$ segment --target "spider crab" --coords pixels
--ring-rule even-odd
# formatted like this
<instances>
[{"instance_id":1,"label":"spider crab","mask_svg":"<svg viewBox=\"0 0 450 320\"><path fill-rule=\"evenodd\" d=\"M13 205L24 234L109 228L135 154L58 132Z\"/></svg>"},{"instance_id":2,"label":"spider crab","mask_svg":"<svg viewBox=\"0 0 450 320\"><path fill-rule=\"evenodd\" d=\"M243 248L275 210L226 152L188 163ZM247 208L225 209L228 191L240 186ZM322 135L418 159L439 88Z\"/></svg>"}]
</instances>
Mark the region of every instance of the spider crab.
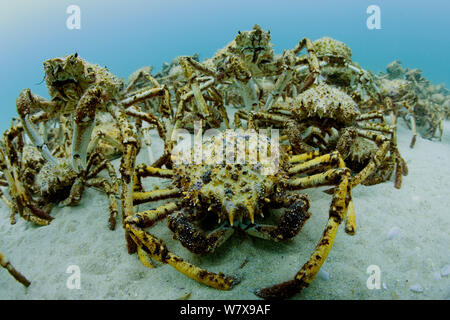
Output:
<instances>
[{"instance_id":1,"label":"spider crab","mask_svg":"<svg viewBox=\"0 0 450 320\"><path fill-rule=\"evenodd\" d=\"M413 107L417 101L417 97L412 89L411 83L403 79L396 79L390 80L385 78L380 80L380 93L385 99L386 110L382 110L389 112L392 120L392 124L395 125L397 117L401 116L405 122L413 131L413 137L409 146L413 148L415 144L417 136L416 122ZM407 115L409 115L409 123L407 120Z\"/></svg>"},{"instance_id":2,"label":"spider crab","mask_svg":"<svg viewBox=\"0 0 450 320\"><path fill-rule=\"evenodd\" d=\"M73 54L62 58L55 58L44 61L45 78L51 99L47 100L34 94L28 88L22 91L16 101L20 122L12 126L4 135L4 147L1 151L3 170L8 183L13 200L12 211L17 210L23 218L41 225L47 225L53 218L48 214L53 204L61 201L65 205L75 205L80 201L85 185L102 189L110 199L110 218L109 225L112 230L115 226L115 219L118 211L115 196L118 192L118 184L114 168L104 154L107 150L102 143L108 144L125 157L125 166L132 166L133 158L140 145L138 137L133 133L143 120L137 119L141 114L133 105L146 99L164 95L166 87L153 88L127 96L123 91L123 83L105 68L90 63ZM103 115L108 114L111 124L108 130L98 130L95 139L91 139L98 114ZM51 120L57 123L56 131L63 132L49 140L47 136L42 137L41 133L48 130L41 130ZM107 170L111 181L97 176L103 169ZM100 121L100 128L107 128L106 121ZM114 132L116 138L107 135L107 131ZM147 117L154 125L158 125L159 121L152 121L151 117ZM23 139L24 132L32 144ZM136 119L134 124L129 118ZM122 180L127 178L122 175Z\"/></svg>"},{"instance_id":3,"label":"spider crab","mask_svg":"<svg viewBox=\"0 0 450 320\"><path fill-rule=\"evenodd\" d=\"M400 61L396 60L386 67L386 73L380 73L379 77L379 84L382 94L386 99L390 99L394 109L395 117L398 113L404 119L409 128L413 130L413 138L410 147L414 146L418 128L423 137L429 139L438 138L439 140L442 138L445 115L445 96L448 95L448 91L442 84L436 86L431 84L429 80L423 77L421 69L415 69L403 68ZM407 114L403 108L408 109L410 120L409 124L406 118Z\"/></svg>"},{"instance_id":4,"label":"spider crab","mask_svg":"<svg viewBox=\"0 0 450 320\"><path fill-rule=\"evenodd\" d=\"M284 102L277 102L269 112L250 112L247 118L250 123L258 123L270 124L277 128L282 128L295 153L308 152L326 153L336 150L341 154L346 164L354 173L350 183L352 189L361 183L367 185L376 184L388 180L396 168L395 181L395 187L400 188L402 174L407 174L407 167L397 148L396 144L392 137L394 131L393 127L385 123L382 112L378 111L363 114L358 110L357 105L350 96L338 89L324 83L313 86L295 98ZM355 225L350 223L346 227L347 232L354 233ZM351 223L354 219L348 219ZM380 122L371 121L376 119Z\"/></svg>"},{"instance_id":5,"label":"spider crab","mask_svg":"<svg viewBox=\"0 0 450 320\"><path fill-rule=\"evenodd\" d=\"M282 241L295 237L309 217L309 201L306 194L300 194L295 191L326 185L335 186L330 207L328 221L321 239L311 257L292 280L254 292L259 296L265 298L286 298L292 296L311 283L329 253L339 225L345 218L348 210L353 210L349 180L350 174L338 152L320 156L316 153L307 153L296 155L290 155L283 149L273 148L274 144L264 135L237 130L224 136L220 135L202 142L202 151L197 159L194 152L183 152L195 157L174 162L174 169L162 169L141 164L136 169L134 180L136 187L131 200L135 205L164 199L175 199L152 210L140 212L128 217L125 222L126 229L137 246L138 255L143 264L147 266L151 265L151 259L167 264L189 277L206 285L222 290L228 290L238 281L235 277L221 273L214 273L191 264L169 250L164 242L145 230L161 220L167 217L169 228L184 247L197 254L206 254L215 250L229 238L237 228L253 236L274 241ZM150 176L171 179L173 185L166 189L159 189L148 191L143 190L140 182L142 178ZM264 215L269 213L269 209L281 207L285 210L277 225L264 225ZM278 153L279 156L263 162L261 151L266 153L270 145L270 157ZM277 164L277 170L263 173L265 163ZM220 155L224 146L228 146L226 152L227 161L222 161ZM206 220L213 221L208 230L199 225ZM246 147L237 153L233 147L238 145ZM236 161L240 157L241 161Z\"/></svg>"},{"instance_id":6,"label":"spider crab","mask_svg":"<svg viewBox=\"0 0 450 320\"><path fill-rule=\"evenodd\" d=\"M303 82L301 90L305 89L313 83L319 73L319 67L312 42L308 38L304 38L292 49L286 50L280 55L275 55L272 48L270 31L266 32L259 25L255 25L251 31L239 31L235 39L224 48L219 50L213 57L202 62L198 62L188 57L186 61L190 64L201 74L213 77L220 86L222 92L230 92L230 83L236 87L247 109L260 109L260 99L264 86L261 79L277 77L277 81L272 86L262 107L267 110L273 103L293 81L296 70L309 70L309 74ZM306 47L307 56L298 56ZM228 89L222 87L227 84Z\"/></svg>"},{"instance_id":7,"label":"spider crab","mask_svg":"<svg viewBox=\"0 0 450 320\"><path fill-rule=\"evenodd\" d=\"M379 89L375 82L375 78L372 73L362 68L352 61L352 51L345 43L329 37L323 37L312 42L315 54L319 62L321 76L325 78L325 82L338 87L350 94L356 100L365 100L367 95L375 101L379 101Z\"/></svg>"},{"instance_id":8,"label":"spider crab","mask_svg":"<svg viewBox=\"0 0 450 320\"><path fill-rule=\"evenodd\" d=\"M15 213L19 212L20 216L26 220L31 221L39 225L48 225L53 218L49 214L55 203L71 206L79 204L83 191L86 186L98 188L107 194L110 204L110 214L109 225L110 229L114 229L118 211L115 196L118 192L118 181L112 164L100 152L93 152L89 154L86 168L78 172L72 166L70 157L57 158L52 156L52 161L48 161L44 156L42 150L30 144L26 144L23 138L23 126L19 124L5 132L5 144L1 152L1 157L5 165L2 169L8 181L10 194L13 200L10 204L11 210L11 223L15 223ZM109 179L97 176L104 168L108 171Z\"/></svg>"},{"instance_id":9,"label":"spider crab","mask_svg":"<svg viewBox=\"0 0 450 320\"><path fill-rule=\"evenodd\" d=\"M177 108L174 119L175 123L174 125L175 129L180 128L185 128L192 129L195 121L202 120L207 128L219 128L224 121L226 128L229 128L229 122L227 112L223 100L223 96L220 90L215 87L216 81L213 77L199 77L194 67L187 61L195 62L198 66L198 62L191 57L179 57L179 64L186 80L184 85L178 84L178 90L176 90Z\"/></svg>"}]
</instances>

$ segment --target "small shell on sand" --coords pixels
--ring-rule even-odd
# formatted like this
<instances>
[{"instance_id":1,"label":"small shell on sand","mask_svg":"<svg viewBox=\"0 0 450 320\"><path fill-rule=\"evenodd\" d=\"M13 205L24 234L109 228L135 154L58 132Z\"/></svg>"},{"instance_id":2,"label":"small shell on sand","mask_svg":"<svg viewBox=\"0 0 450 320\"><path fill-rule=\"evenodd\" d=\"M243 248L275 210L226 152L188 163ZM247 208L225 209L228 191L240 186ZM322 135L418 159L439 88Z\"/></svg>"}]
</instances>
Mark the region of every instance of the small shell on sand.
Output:
<instances>
[{"instance_id":1,"label":"small shell on sand","mask_svg":"<svg viewBox=\"0 0 450 320\"><path fill-rule=\"evenodd\" d=\"M400 232L400 228L396 226L395 226L391 228L386 238L387 240L391 240L398 236L399 232Z\"/></svg>"},{"instance_id":2,"label":"small shell on sand","mask_svg":"<svg viewBox=\"0 0 450 320\"><path fill-rule=\"evenodd\" d=\"M330 280L330 274L326 271L322 269L320 269L317 275L318 278L328 281Z\"/></svg>"},{"instance_id":3,"label":"small shell on sand","mask_svg":"<svg viewBox=\"0 0 450 320\"><path fill-rule=\"evenodd\" d=\"M441 275L444 276L444 277L449 275L450 273L450 264L449 264L445 266L441 269Z\"/></svg>"},{"instance_id":4,"label":"small shell on sand","mask_svg":"<svg viewBox=\"0 0 450 320\"><path fill-rule=\"evenodd\" d=\"M410 288L411 291L418 293L422 293L424 291L420 284L414 284L416 285L412 285Z\"/></svg>"}]
</instances>

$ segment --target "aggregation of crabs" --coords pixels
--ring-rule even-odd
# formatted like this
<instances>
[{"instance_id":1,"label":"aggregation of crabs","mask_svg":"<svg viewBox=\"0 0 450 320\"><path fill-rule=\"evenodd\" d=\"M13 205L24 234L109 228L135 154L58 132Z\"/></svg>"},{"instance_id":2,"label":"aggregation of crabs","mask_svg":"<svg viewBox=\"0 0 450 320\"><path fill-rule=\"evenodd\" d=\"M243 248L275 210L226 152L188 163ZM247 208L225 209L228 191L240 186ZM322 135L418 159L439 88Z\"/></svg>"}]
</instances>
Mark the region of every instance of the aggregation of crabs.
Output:
<instances>
[{"instance_id":1,"label":"aggregation of crabs","mask_svg":"<svg viewBox=\"0 0 450 320\"><path fill-rule=\"evenodd\" d=\"M395 119L398 115L418 120L418 110L425 110L428 135L433 136L440 120L434 119L426 102L416 104L420 76L411 71L405 73L411 80L392 80L404 76L405 72L396 65L388 67L388 76L376 76L351 60L352 52L345 43L326 37L314 41L304 38L294 48L277 55L273 52L270 34L255 24L252 30L239 32L235 39L209 59L199 62L198 55L178 57L152 77L150 68L143 68L132 74L126 84L105 68L87 62L76 54L44 61L44 70L50 101L36 95L26 88L17 99L18 117L4 134L0 147L1 185L8 188L0 196L11 210L11 224L17 215L35 224L48 225L53 218L50 213L55 204L73 206L78 204L86 187L93 187L103 191L110 201L108 226L113 231L120 211L129 254L136 253L144 265L149 266L152 259L170 265L187 276L211 287L227 290L239 282L235 276L211 272L192 265L170 251L162 241L148 232L148 228L166 217L169 228L184 247L197 254L206 254L216 250L238 228L252 236L275 241L282 241L295 237L310 216L308 195L299 190L330 185L326 192L332 194L328 220L322 236L311 257L291 280L255 291L261 298L287 298L296 294L313 280L330 251L339 225L344 221L347 234L355 233L355 217L351 190L360 184L371 185L389 180L395 171L395 187L400 189L402 176L407 174L407 167L397 147ZM174 161L175 132L183 128L191 133L198 122L208 129L234 129L231 140L222 137L201 143L205 149L239 140L245 145L242 162L208 161L202 154L198 163ZM264 173L261 156L249 162L250 150L259 150L261 145L272 147L272 140L266 136L252 133L265 128L280 129L276 172ZM136 164L136 157L142 147L150 144L148 132L155 128L164 143L163 155L152 163ZM147 176L170 180L170 187L145 191L141 180ZM286 208L277 225L264 225L264 217L274 208ZM26 286L30 284L0 253L0 262L17 280ZM166 199L170 201L153 209L135 213L134 205ZM121 157L119 176L111 161ZM391 124L384 120L385 114L391 117ZM234 120L229 118L230 110L234 111ZM120 195L120 208L115 198Z\"/></svg>"}]
</instances>

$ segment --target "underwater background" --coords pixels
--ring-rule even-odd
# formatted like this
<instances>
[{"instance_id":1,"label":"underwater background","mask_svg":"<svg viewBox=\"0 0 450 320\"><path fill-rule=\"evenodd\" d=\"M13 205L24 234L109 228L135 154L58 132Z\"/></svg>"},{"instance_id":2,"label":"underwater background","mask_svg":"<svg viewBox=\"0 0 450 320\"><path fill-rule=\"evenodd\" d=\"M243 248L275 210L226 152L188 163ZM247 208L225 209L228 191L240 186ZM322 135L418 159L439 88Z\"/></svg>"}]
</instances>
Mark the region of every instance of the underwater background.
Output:
<instances>
[{"instance_id":1,"label":"underwater background","mask_svg":"<svg viewBox=\"0 0 450 320\"><path fill-rule=\"evenodd\" d=\"M15 99L23 88L29 88L35 93L48 98L42 65L44 60L77 52L86 60L107 67L115 74L125 79L134 71L144 66L153 65L155 71L160 70L162 63L180 55L199 53L201 60L211 56L233 39L239 30L249 30L256 24L271 32L275 52L280 53L285 49L291 49L303 36L313 40L327 35L346 43L353 50L353 59L363 67L375 72L384 71L387 64L399 58L405 67L422 69L423 75L435 84L442 83L450 87L450 70L448 59L450 50L449 21L450 2L445 0L411 1L389 0L330 0L310 1L302 0L260 1L246 0L158 0L100 1L30 0L12 1L0 0L0 106L1 110L0 127L2 131L9 127L11 117L16 115ZM81 8L81 30L66 28L67 7L74 4ZM370 15L365 10L371 5L379 5L381 12L381 29L369 30L365 22Z\"/></svg>"},{"instance_id":2,"label":"underwater background","mask_svg":"<svg viewBox=\"0 0 450 320\"><path fill-rule=\"evenodd\" d=\"M17 115L15 101L22 89L29 88L34 93L49 99L42 66L44 60L77 52L85 60L108 67L110 71L126 80L131 73L144 66L153 65L153 74L161 69L161 64L181 55L199 54L201 60L209 57L236 37L238 31L251 30L255 23L270 31L276 54L293 47L304 37L314 40L326 36L345 42L353 51L353 60L366 69L375 72L384 71L388 63L400 59L404 68L420 68L432 84L444 83L449 88L450 21L448 15L450 4L448 0L411 1L391 0L303 0L258 1L178 0L174 1L114 0L104 1L28 0L14 1L0 0L0 133L8 128L12 117ZM74 207L56 205L51 213L55 218L49 226L41 227L21 219L13 226L10 222L10 209L0 200L0 250L33 283L26 288L16 282L6 271L0 268L0 299L255 299L254 290L290 279L309 258L327 223L331 197L318 187L308 191L312 216L293 241L276 243L238 233L211 255L196 255L182 246L164 222L152 227L152 234L164 241L170 249L192 263L210 270L236 275L242 282L230 291L220 291L191 280L167 265L156 264L156 269L147 269L135 255L128 255L124 240L125 229L118 227L113 231L107 230L108 198L98 190L87 187L79 204ZM444 120L442 141L424 139L419 133L414 149L409 146L413 134L404 118L397 123L397 145L410 173L404 176L401 189L394 188L394 179L372 186L362 185L352 191L356 216L356 234L350 237L341 226L337 232L333 248L310 287L296 295L294 299L450 299L450 198L447 193L450 188L450 121ZM164 144L154 129L150 136L151 145L138 154L136 163L151 163L163 154ZM66 26L70 4L81 8L81 30L70 30ZM366 23L371 14L365 11L371 5L378 5L381 11L381 30L369 30ZM68 267L77 266L81 269L81 288L70 288ZM150 178L143 182L146 191L169 186L171 181ZM371 267L378 267L381 273L378 289L369 285ZM154 206L153 202L136 208L139 212ZM112 162L117 172L121 159Z\"/></svg>"}]
</instances>

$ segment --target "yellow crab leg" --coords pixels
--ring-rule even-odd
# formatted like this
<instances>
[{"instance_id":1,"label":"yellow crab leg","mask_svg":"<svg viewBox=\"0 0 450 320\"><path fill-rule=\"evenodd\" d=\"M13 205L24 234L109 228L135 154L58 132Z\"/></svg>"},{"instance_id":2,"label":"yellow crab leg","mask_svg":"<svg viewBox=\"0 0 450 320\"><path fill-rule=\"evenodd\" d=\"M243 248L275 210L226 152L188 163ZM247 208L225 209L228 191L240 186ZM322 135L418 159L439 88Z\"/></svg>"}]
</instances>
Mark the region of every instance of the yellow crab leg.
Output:
<instances>
[{"instance_id":1,"label":"yellow crab leg","mask_svg":"<svg viewBox=\"0 0 450 320\"><path fill-rule=\"evenodd\" d=\"M303 153L299 155L294 155L289 158L289 162L291 163L295 163L307 161L311 160L319 156L319 151L311 151L313 152Z\"/></svg>"},{"instance_id":2,"label":"yellow crab leg","mask_svg":"<svg viewBox=\"0 0 450 320\"><path fill-rule=\"evenodd\" d=\"M328 185L333 185L337 180L342 175L344 171L348 171L348 169L344 169L338 168L340 169L331 169L323 173L317 174L310 176L288 180L286 183L287 188L297 190L303 189L307 189L312 187Z\"/></svg>"},{"instance_id":3,"label":"yellow crab leg","mask_svg":"<svg viewBox=\"0 0 450 320\"><path fill-rule=\"evenodd\" d=\"M179 189L175 188L170 188L172 189L161 189L144 192L134 192L133 195L133 204L135 205L147 202L154 201L171 198L175 198L180 196L181 194Z\"/></svg>"},{"instance_id":4,"label":"yellow crab leg","mask_svg":"<svg viewBox=\"0 0 450 320\"><path fill-rule=\"evenodd\" d=\"M195 101L194 106L194 113L200 112L205 118L210 115L209 109L201 91L195 70L192 65L188 63L185 57L182 57L179 62L182 69L184 73L186 78L187 78L193 93Z\"/></svg>"},{"instance_id":5,"label":"yellow crab leg","mask_svg":"<svg viewBox=\"0 0 450 320\"><path fill-rule=\"evenodd\" d=\"M413 132L413 137L410 144L410 148L413 148L415 144L417 137L417 133L416 122L414 113L413 109L409 103L405 101L403 104L405 108L407 108L408 111L410 115L410 119L411 125Z\"/></svg>"},{"instance_id":6,"label":"yellow crab leg","mask_svg":"<svg viewBox=\"0 0 450 320\"><path fill-rule=\"evenodd\" d=\"M165 169L157 168L145 165L146 164L140 164L136 169L136 174L141 177L153 177L168 178L172 178L173 176L173 170L169 169Z\"/></svg>"},{"instance_id":7,"label":"yellow crab leg","mask_svg":"<svg viewBox=\"0 0 450 320\"><path fill-rule=\"evenodd\" d=\"M165 264L168 264L180 272L188 277L206 285L221 290L228 290L234 284L235 280L233 277L227 276L222 273L216 274L200 268L183 260L183 259L168 251L167 247L163 244L155 237L142 230L135 229L128 225L127 229L130 233L131 237L137 242L138 246L154 259Z\"/></svg>"},{"instance_id":8,"label":"yellow crab leg","mask_svg":"<svg viewBox=\"0 0 450 320\"><path fill-rule=\"evenodd\" d=\"M143 187L142 185L141 178L146 177L172 178L173 176L173 170L169 169L155 168L157 167L148 166L144 163L137 166L133 177L133 190L136 191L143 191Z\"/></svg>"},{"instance_id":9,"label":"yellow crab leg","mask_svg":"<svg viewBox=\"0 0 450 320\"><path fill-rule=\"evenodd\" d=\"M369 164L352 179L351 183L351 187L353 188L360 184L363 181L371 174L382 161L385 157L389 147L389 141L384 141L386 142L383 142L378 150L375 154L372 160L370 160Z\"/></svg>"},{"instance_id":10,"label":"yellow crab leg","mask_svg":"<svg viewBox=\"0 0 450 320\"><path fill-rule=\"evenodd\" d=\"M102 89L96 86L95 87L88 89L85 94L81 98L74 113L74 127L71 152L73 168L78 172L86 169L86 164L87 150L92 132L95 125L95 119L97 108L102 104Z\"/></svg>"},{"instance_id":11,"label":"yellow crab leg","mask_svg":"<svg viewBox=\"0 0 450 320\"><path fill-rule=\"evenodd\" d=\"M119 124L122 138L123 148L123 154L119 171L121 174L121 185L122 189L121 193L122 215L122 221L125 222L126 217L130 216L134 213L132 200L134 171L136 156L137 156L138 142L136 131L136 127L133 123L129 123L123 109L113 105L108 105L108 111ZM125 232L125 237L127 244L127 249L130 254L136 252L137 249L128 232Z\"/></svg>"},{"instance_id":12,"label":"yellow crab leg","mask_svg":"<svg viewBox=\"0 0 450 320\"><path fill-rule=\"evenodd\" d=\"M366 122L357 126L362 129L363 129L379 131L384 133L393 134L394 132L393 126L384 124L376 123Z\"/></svg>"},{"instance_id":13,"label":"yellow crab leg","mask_svg":"<svg viewBox=\"0 0 450 320\"><path fill-rule=\"evenodd\" d=\"M120 104L126 107L128 107L144 100L159 96L163 96L164 95L167 88L163 87L158 87L160 88L152 88L139 93L131 96L120 101Z\"/></svg>"},{"instance_id":14,"label":"yellow crab leg","mask_svg":"<svg viewBox=\"0 0 450 320\"><path fill-rule=\"evenodd\" d=\"M16 280L22 284L27 287L32 283L18 271L14 268L10 262L6 259L2 253L0 253L0 266L1 266L7 270L15 279Z\"/></svg>"},{"instance_id":15,"label":"yellow crab leg","mask_svg":"<svg viewBox=\"0 0 450 320\"><path fill-rule=\"evenodd\" d=\"M324 231L323 235L310 259L297 274L295 278L307 286L310 284L316 275L326 258L333 245L337 230L340 224L345 218L347 211L346 197L349 173L344 175L342 180L334 194L329 214L330 216Z\"/></svg>"},{"instance_id":16,"label":"yellow crab leg","mask_svg":"<svg viewBox=\"0 0 450 320\"><path fill-rule=\"evenodd\" d=\"M171 266L188 277L206 285L222 290L229 290L236 282L236 278L220 273L216 274L200 268L185 261L181 258L169 251L164 243L149 233L142 229L142 227L148 227L177 209L178 205L174 203L170 203L153 210L139 213L126 219L125 226L131 237L141 249L153 259Z\"/></svg>"},{"instance_id":17,"label":"yellow crab leg","mask_svg":"<svg viewBox=\"0 0 450 320\"><path fill-rule=\"evenodd\" d=\"M357 122L362 121L373 119L383 119L384 117L384 115L382 111L381 111L375 110L377 111L373 111L359 115L356 119Z\"/></svg>"},{"instance_id":18,"label":"yellow crab leg","mask_svg":"<svg viewBox=\"0 0 450 320\"><path fill-rule=\"evenodd\" d=\"M340 223L344 220L347 213L348 200L347 193L350 191L348 182L350 174L350 170L346 170L345 174L341 174L341 179L335 190L330 208L328 221L322 236L309 260L306 262L292 280L288 281L256 291L255 294L266 299L277 299L290 297L300 292L302 288L309 286L317 274L327 257L332 247Z\"/></svg>"},{"instance_id":19,"label":"yellow crab leg","mask_svg":"<svg viewBox=\"0 0 450 320\"><path fill-rule=\"evenodd\" d=\"M332 166L338 164L340 157L339 152L332 152L334 153L327 154L313 159L303 163L298 164L294 166L289 169L289 174L293 175L294 174L305 173L322 168Z\"/></svg>"},{"instance_id":20,"label":"yellow crab leg","mask_svg":"<svg viewBox=\"0 0 450 320\"><path fill-rule=\"evenodd\" d=\"M345 229L346 233L350 235L354 235L356 231L355 211L353 202L351 194L351 189L349 192L350 202L349 200L348 211L347 209L348 212Z\"/></svg>"}]
</instances>

